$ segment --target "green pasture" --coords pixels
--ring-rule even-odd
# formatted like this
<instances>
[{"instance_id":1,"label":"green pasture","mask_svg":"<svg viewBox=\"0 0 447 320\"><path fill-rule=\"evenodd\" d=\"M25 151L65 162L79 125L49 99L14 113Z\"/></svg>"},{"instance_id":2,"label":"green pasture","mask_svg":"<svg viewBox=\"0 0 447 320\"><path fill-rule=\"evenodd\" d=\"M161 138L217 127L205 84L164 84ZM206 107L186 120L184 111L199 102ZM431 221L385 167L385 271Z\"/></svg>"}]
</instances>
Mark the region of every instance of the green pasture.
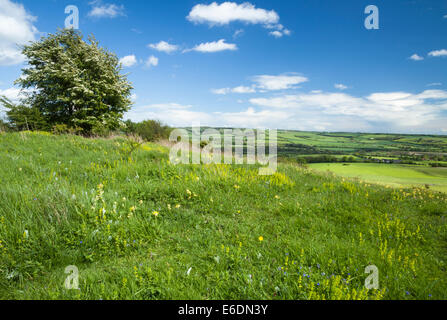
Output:
<instances>
[{"instance_id":1,"label":"green pasture","mask_svg":"<svg viewBox=\"0 0 447 320\"><path fill-rule=\"evenodd\" d=\"M353 163L349 164L335 163L320 163L318 164L311 164L310 168L320 171L330 171L340 176L358 179L374 183L396 187L423 187L427 185L432 189L447 192L447 168L434 168L426 166L387 164L365 163Z\"/></svg>"}]
</instances>

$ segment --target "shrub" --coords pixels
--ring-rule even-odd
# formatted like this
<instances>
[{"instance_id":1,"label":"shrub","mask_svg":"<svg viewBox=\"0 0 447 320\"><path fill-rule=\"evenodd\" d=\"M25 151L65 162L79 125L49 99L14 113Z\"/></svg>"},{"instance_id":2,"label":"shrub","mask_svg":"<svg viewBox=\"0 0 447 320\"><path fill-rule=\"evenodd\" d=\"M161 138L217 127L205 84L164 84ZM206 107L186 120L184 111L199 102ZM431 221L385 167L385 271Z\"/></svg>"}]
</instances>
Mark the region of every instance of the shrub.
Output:
<instances>
[{"instance_id":1,"label":"shrub","mask_svg":"<svg viewBox=\"0 0 447 320\"><path fill-rule=\"evenodd\" d=\"M24 130L45 131L49 129L49 125L43 115L38 108L25 106L19 104L15 104L10 100L5 97L0 96L0 103L7 109L6 114L9 121L9 125L12 129L20 131Z\"/></svg>"},{"instance_id":2,"label":"shrub","mask_svg":"<svg viewBox=\"0 0 447 320\"><path fill-rule=\"evenodd\" d=\"M0 120L0 132L8 131L9 129L9 127L7 123L1 119Z\"/></svg>"},{"instance_id":3,"label":"shrub","mask_svg":"<svg viewBox=\"0 0 447 320\"><path fill-rule=\"evenodd\" d=\"M136 133L142 138L147 141L154 141L162 139L167 139L170 134L172 129L166 125L162 125L159 121L153 120L147 120L136 125Z\"/></svg>"}]
</instances>

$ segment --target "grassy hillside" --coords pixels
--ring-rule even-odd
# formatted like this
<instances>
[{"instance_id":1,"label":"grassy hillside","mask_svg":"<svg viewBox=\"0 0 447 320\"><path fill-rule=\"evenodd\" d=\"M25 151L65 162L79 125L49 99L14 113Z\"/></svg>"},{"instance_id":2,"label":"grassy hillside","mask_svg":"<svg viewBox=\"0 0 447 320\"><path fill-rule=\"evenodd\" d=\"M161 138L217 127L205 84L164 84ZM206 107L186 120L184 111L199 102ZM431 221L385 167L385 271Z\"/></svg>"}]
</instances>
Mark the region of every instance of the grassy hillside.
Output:
<instances>
[{"instance_id":1,"label":"grassy hillside","mask_svg":"<svg viewBox=\"0 0 447 320\"><path fill-rule=\"evenodd\" d=\"M167 149L148 143L131 154L129 146L123 138L94 140L73 136L56 136L40 133L0 133L0 191L0 298L41 299L447 299L447 231L445 217L447 213L447 194L421 189L398 190L341 179L328 174L317 174L294 165L280 165L278 173L269 177L258 176L256 168L245 166L174 166L169 163ZM80 290L68 291L64 288L65 268L75 264L80 270ZM381 290L366 290L364 286L366 265L378 266Z\"/></svg>"},{"instance_id":2,"label":"grassy hillside","mask_svg":"<svg viewBox=\"0 0 447 320\"><path fill-rule=\"evenodd\" d=\"M415 187L424 188L426 184L432 189L444 192L447 192L447 168L434 168L426 166L403 165L391 164L359 163L344 164L340 163L320 163L316 164L310 164L311 168L320 171L328 170L338 175L346 177L356 178L381 184L396 187Z\"/></svg>"}]
</instances>

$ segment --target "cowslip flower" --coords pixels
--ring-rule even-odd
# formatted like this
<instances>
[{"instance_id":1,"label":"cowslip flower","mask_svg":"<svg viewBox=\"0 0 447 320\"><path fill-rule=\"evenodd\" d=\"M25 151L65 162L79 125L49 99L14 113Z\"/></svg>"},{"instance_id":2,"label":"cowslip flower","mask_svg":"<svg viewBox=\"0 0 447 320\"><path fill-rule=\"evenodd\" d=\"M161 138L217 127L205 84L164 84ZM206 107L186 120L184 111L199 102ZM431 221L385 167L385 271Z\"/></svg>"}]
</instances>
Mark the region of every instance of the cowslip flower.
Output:
<instances>
[{"instance_id":1,"label":"cowslip flower","mask_svg":"<svg viewBox=\"0 0 447 320\"><path fill-rule=\"evenodd\" d=\"M152 214L156 217L158 217L159 213L158 211L153 211Z\"/></svg>"}]
</instances>

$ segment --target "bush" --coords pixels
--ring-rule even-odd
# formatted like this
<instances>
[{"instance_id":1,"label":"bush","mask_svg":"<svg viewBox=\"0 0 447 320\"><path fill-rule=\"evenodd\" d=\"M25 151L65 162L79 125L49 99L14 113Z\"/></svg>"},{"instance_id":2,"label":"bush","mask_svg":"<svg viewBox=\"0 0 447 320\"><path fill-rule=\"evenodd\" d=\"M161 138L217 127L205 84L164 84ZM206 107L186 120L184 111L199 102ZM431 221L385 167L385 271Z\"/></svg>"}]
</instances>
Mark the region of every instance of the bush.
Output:
<instances>
[{"instance_id":1,"label":"bush","mask_svg":"<svg viewBox=\"0 0 447 320\"><path fill-rule=\"evenodd\" d=\"M38 108L15 104L10 100L4 97L0 96L0 103L7 109L6 114L9 121L9 127L15 130L22 131L22 130L45 131L49 130L50 128L46 120Z\"/></svg>"},{"instance_id":2,"label":"bush","mask_svg":"<svg viewBox=\"0 0 447 320\"><path fill-rule=\"evenodd\" d=\"M127 120L123 123L122 130L125 134L129 136L130 135L135 135L137 134L137 130L138 124L131 121L131 120Z\"/></svg>"},{"instance_id":3,"label":"bush","mask_svg":"<svg viewBox=\"0 0 447 320\"><path fill-rule=\"evenodd\" d=\"M0 119L0 132L8 131L9 127L7 123L4 120Z\"/></svg>"},{"instance_id":4,"label":"bush","mask_svg":"<svg viewBox=\"0 0 447 320\"><path fill-rule=\"evenodd\" d=\"M147 141L151 141L152 142L157 140L170 138L169 137L172 130L169 126L163 125L158 121L154 120L148 120L143 122L136 124L136 133L143 139Z\"/></svg>"}]
</instances>

